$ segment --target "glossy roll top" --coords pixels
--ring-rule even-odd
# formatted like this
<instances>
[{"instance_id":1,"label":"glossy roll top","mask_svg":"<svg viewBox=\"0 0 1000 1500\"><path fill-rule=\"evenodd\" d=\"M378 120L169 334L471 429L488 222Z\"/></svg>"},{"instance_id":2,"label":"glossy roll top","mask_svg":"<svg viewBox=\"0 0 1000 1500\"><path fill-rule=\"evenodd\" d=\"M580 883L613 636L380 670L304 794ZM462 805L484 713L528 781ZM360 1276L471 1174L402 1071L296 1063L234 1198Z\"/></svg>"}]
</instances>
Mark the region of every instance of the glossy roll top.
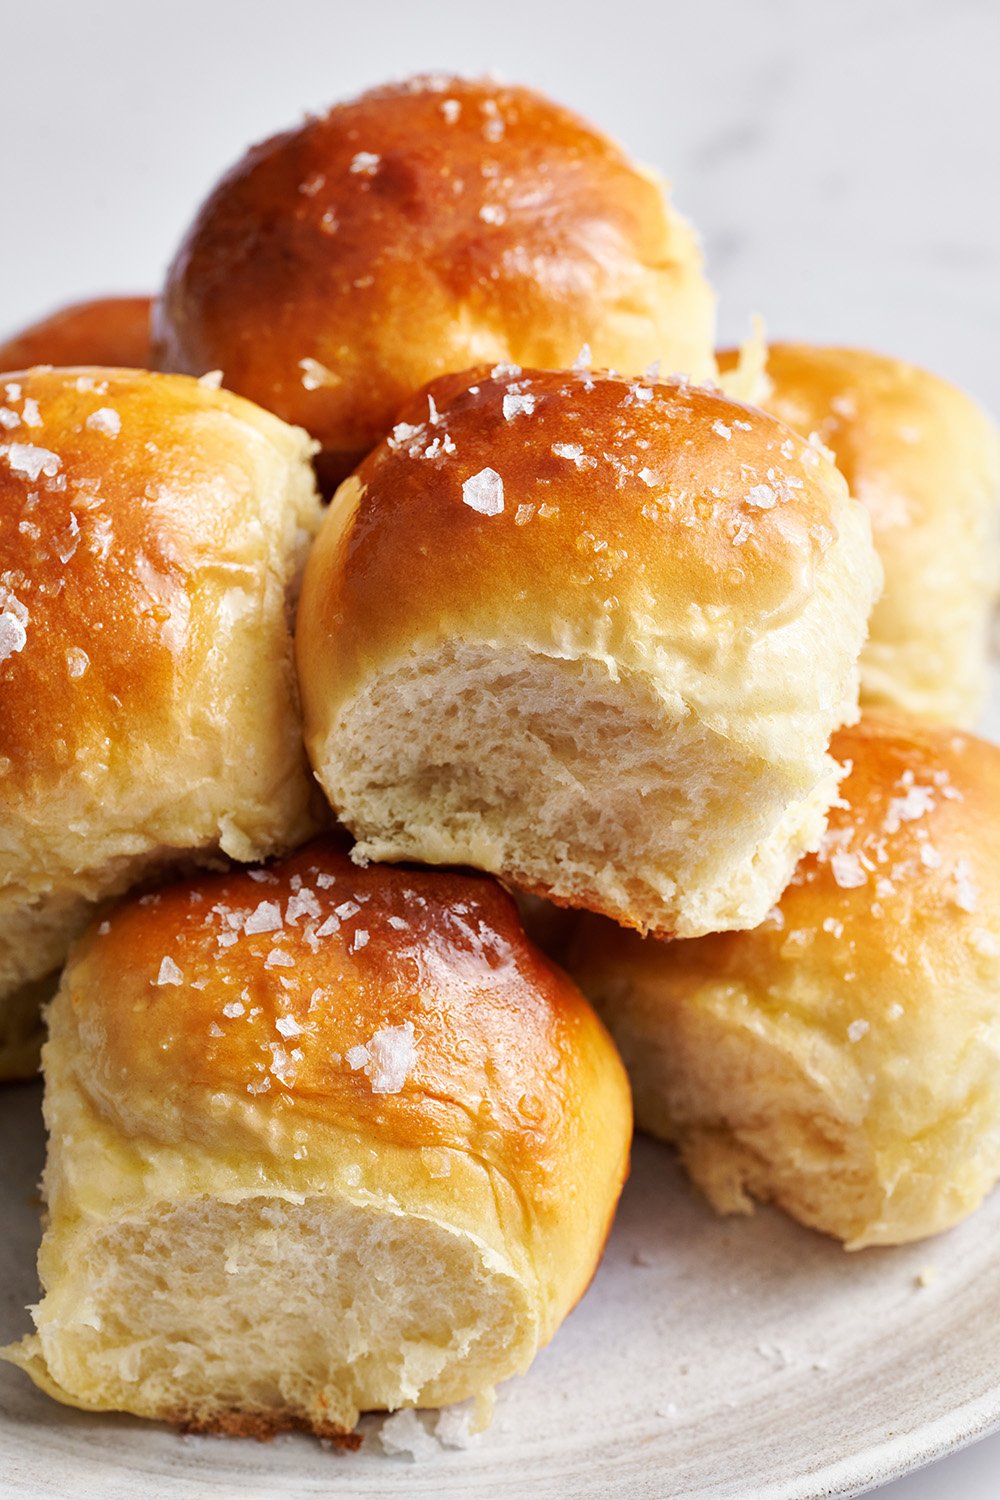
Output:
<instances>
[{"instance_id":1,"label":"glossy roll top","mask_svg":"<svg viewBox=\"0 0 1000 1500\"><path fill-rule=\"evenodd\" d=\"M0 371L15 371L38 365L148 368L151 363L150 325L151 299L144 295L95 299L69 305L30 325L0 343Z\"/></svg>"},{"instance_id":2,"label":"glossy roll top","mask_svg":"<svg viewBox=\"0 0 1000 1500\"><path fill-rule=\"evenodd\" d=\"M388 431L402 402L424 383L445 372L503 359L557 368L570 365L586 343L598 363L638 373L652 362L702 378L713 371L714 304L691 228L672 209L660 183L584 120L528 89L483 81L433 76L373 90L252 149L217 186L199 212L175 258L154 318L160 367L198 373L220 366L228 385L308 429L323 444L326 473L340 479Z\"/></svg>"},{"instance_id":3,"label":"glossy roll top","mask_svg":"<svg viewBox=\"0 0 1000 1500\"><path fill-rule=\"evenodd\" d=\"M527 643L540 654L593 660L614 673L650 677L665 699L679 694L700 720L771 758L797 762L805 746L822 748L852 687L856 654L839 646L861 631L879 578L862 509L851 500L841 476L819 452L768 416L702 387L582 372L549 373L501 366L446 380L413 400L384 442L341 489L324 522L305 577L298 626L298 649L307 728L322 780L324 733L373 672L425 645L453 636ZM853 577L832 578L849 550Z\"/></svg>"}]
</instances>

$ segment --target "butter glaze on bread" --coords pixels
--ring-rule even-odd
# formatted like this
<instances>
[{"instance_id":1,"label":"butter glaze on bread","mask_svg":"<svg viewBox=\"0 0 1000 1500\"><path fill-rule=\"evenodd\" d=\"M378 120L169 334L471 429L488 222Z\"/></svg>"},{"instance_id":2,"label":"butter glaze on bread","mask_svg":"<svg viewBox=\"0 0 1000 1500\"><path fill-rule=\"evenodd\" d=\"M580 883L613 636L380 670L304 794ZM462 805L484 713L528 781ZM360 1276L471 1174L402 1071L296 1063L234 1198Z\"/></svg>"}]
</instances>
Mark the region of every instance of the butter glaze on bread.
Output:
<instances>
[{"instance_id":1,"label":"butter glaze on bread","mask_svg":"<svg viewBox=\"0 0 1000 1500\"><path fill-rule=\"evenodd\" d=\"M195 373L221 367L227 385L310 431L322 444L321 472L333 483L344 477L389 429L403 401L438 375L501 359L556 368L570 366L586 343L596 363L638 373L657 360L665 373L713 374L714 297L703 275L700 250L690 226L674 211L658 178L635 165L616 144L577 116L526 88L435 76L374 89L255 147L224 177L199 211L171 267L154 319L160 367Z\"/></svg>"},{"instance_id":2,"label":"butter glaze on bread","mask_svg":"<svg viewBox=\"0 0 1000 1500\"><path fill-rule=\"evenodd\" d=\"M693 1178L721 1212L748 1211L752 1199L773 1200L801 1222L845 1240L850 1247L906 1242L944 1230L977 1208L1000 1174L1000 862L994 829L1000 824L1000 749L972 736L873 714L835 737L832 751L850 765L821 853L806 858L773 912L756 931L667 944L643 941L595 919L581 919L568 964L607 1021L630 1069L640 1127L677 1144Z\"/></svg>"},{"instance_id":3,"label":"butter glaze on bread","mask_svg":"<svg viewBox=\"0 0 1000 1500\"><path fill-rule=\"evenodd\" d=\"M148 368L151 363L150 323L151 297L130 296L95 299L69 305L30 325L0 344L0 371L19 370L38 365Z\"/></svg>"},{"instance_id":4,"label":"butter glaze on bread","mask_svg":"<svg viewBox=\"0 0 1000 1500\"><path fill-rule=\"evenodd\" d=\"M857 660L879 577L867 517L824 456L771 418L704 388L579 373L496 369L444 379L410 404L393 431L337 493L307 565L297 623L297 655L309 754L331 804L357 837L361 857L469 864L564 905L592 908L640 930L689 934L759 922L805 850L818 844L838 773L826 745L835 726L856 716Z\"/></svg>"},{"instance_id":5,"label":"butter glaze on bread","mask_svg":"<svg viewBox=\"0 0 1000 1500\"><path fill-rule=\"evenodd\" d=\"M46 1297L35 1311L37 1333L8 1354L58 1399L89 1409L118 1409L210 1430L263 1434L295 1426L329 1436L350 1434L362 1409L445 1404L480 1395L528 1364L585 1290L598 1260L626 1170L631 1128L628 1082L607 1033L574 985L527 942L512 899L491 880L468 875L355 866L332 841L321 841L268 868L202 876L121 905L78 943L51 1011L45 1062L50 1153L44 1181L50 1217L39 1261Z\"/></svg>"},{"instance_id":6,"label":"butter glaze on bread","mask_svg":"<svg viewBox=\"0 0 1000 1500\"><path fill-rule=\"evenodd\" d=\"M983 707L987 683L989 621L1000 590L1000 443L995 426L977 404L946 381L902 361L864 351L778 343L768 350L767 375L772 390L763 404L803 435L814 430L831 450L853 493L871 514L875 543L885 569L885 590L873 613L861 671L861 704L905 711L926 721L971 727ZM731 354L719 356L724 369L736 358Z\"/></svg>"},{"instance_id":7,"label":"butter glaze on bread","mask_svg":"<svg viewBox=\"0 0 1000 1500\"><path fill-rule=\"evenodd\" d=\"M312 828L309 776L301 744L289 619L306 542L319 517L306 436L242 400L184 377L96 369L38 370L0 377L0 695L0 1071L24 1071L38 1002L21 992L58 968L93 904L176 860L220 854L250 860L301 840Z\"/></svg>"}]
</instances>

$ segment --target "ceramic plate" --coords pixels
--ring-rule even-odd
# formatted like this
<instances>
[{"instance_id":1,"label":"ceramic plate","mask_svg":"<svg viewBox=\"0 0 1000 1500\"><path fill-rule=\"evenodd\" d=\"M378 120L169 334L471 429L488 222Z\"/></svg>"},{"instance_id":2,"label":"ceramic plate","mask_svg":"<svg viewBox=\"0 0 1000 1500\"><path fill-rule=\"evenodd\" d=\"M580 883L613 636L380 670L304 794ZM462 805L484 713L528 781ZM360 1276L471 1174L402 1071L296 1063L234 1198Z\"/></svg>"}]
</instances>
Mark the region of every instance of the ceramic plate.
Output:
<instances>
[{"instance_id":1,"label":"ceramic plate","mask_svg":"<svg viewBox=\"0 0 1000 1500\"><path fill-rule=\"evenodd\" d=\"M856 1495L1000 1427L1000 1255L1000 1192L958 1229L921 1245L851 1254L767 1209L749 1219L721 1220L693 1193L665 1148L639 1139L632 1173L605 1260L587 1296L525 1378L502 1387L492 1428L463 1450L443 1449L424 1462L382 1453L376 1419L366 1419L366 1441L358 1453L344 1456L302 1436L270 1443L189 1437L127 1418L86 1415L57 1406L10 1366L0 1366L0 1493L68 1500L246 1500L246 1496L460 1496L652 1500L793 1500ZM44 1155L37 1085L0 1092L0 1214L0 1339L28 1330L24 1305L35 1297L34 1256L38 1234L37 1181ZM1000 695L995 691L990 736L1000 739Z\"/></svg>"}]
</instances>

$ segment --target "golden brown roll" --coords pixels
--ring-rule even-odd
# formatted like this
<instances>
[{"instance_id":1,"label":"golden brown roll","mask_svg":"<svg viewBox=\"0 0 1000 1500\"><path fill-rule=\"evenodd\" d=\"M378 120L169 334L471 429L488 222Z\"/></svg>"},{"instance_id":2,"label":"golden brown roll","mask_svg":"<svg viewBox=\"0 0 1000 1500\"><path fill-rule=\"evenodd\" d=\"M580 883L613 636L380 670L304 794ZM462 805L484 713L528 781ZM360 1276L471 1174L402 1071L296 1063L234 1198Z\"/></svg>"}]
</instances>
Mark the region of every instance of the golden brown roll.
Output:
<instances>
[{"instance_id":1,"label":"golden brown roll","mask_svg":"<svg viewBox=\"0 0 1000 1500\"><path fill-rule=\"evenodd\" d=\"M18 370L41 364L57 366L95 366L148 368L151 362L150 331L151 297L129 296L88 300L65 307L27 327L0 344L0 371Z\"/></svg>"},{"instance_id":2,"label":"golden brown roll","mask_svg":"<svg viewBox=\"0 0 1000 1500\"><path fill-rule=\"evenodd\" d=\"M611 1028L630 1069L640 1127L678 1144L689 1173L721 1212L749 1211L751 1199L773 1200L802 1222L858 1246L907 1242L945 1229L976 1208L1000 1174L1000 749L970 735L874 716L835 737L832 750L850 766L820 854L805 859L777 906L758 930L665 944L639 938L592 918L581 919L568 964Z\"/></svg>"},{"instance_id":3,"label":"golden brown roll","mask_svg":"<svg viewBox=\"0 0 1000 1500\"><path fill-rule=\"evenodd\" d=\"M987 634L990 615L1000 590L1000 445L995 427L975 403L946 381L900 361L864 351L778 343L769 350L767 372L772 390L764 401L770 411L805 435L814 430L831 450L853 493L871 514L875 542L885 569L885 589L872 617L870 637L862 657L862 704L902 710L927 720L966 726L974 724L983 706L987 677ZM733 362L733 354L720 356L724 369Z\"/></svg>"},{"instance_id":4,"label":"golden brown roll","mask_svg":"<svg viewBox=\"0 0 1000 1500\"><path fill-rule=\"evenodd\" d=\"M0 378L0 799L0 1073L23 1072L37 1021L37 997L23 990L58 968L92 904L179 858L226 855L250 860L301 840L311 828L308 774L301 743L289 618L306 541L319 519L306 436L246 402L190 379L123 371L38 369Z\"/></svg>"},{"instance_id":5,"label":"golden brown roll","mask_svg":"<svg viewBox=\"0 0 1000 1500\"><path fill-rule=\"evenodd\" d=\"M34 1313L37 1333L5 1353L61 1401L84 1408L124 1410L205 1430L262 1435L293 1426L334 1437L351 1433L361 1410L441 1405L478 1395L527 1365L585 1290L601 1252L627 1167L631 1125L628 1083L609 1037L574 985L527 942L511 898L491 881L473 876L356 867L328 840L267 868L206 876L121 905L78 943L52 1008L45 1064L50 1152L44 1180L49 1218L39 1262L45 1297Z\"/></svg>"},{"instance_id":6,"label":"golden brown roll","mask_svg":"<svg viewBox=\"0 0 1000 1500\"><path fill-rule=\"evenodd\" d=\"M216 187L197 215L171 267L154 319L160 367L198 374L219 367L227 385L310 431L322 443L324 476L338 481L387 433L403 401L432 378L487 362L510 360L552 368L570 366L587 344L595 364L638 373L654 362L700 379L713 373L714 303L692 229L672 208L661 182L585 121L527 88L436 76L372 90L253 148Z\"/></svg>"},{"instance_id":7,"label":"golden brown roll","mask_svg":"<svg viewBox=\"0 0 1000 1500\"><path fill-rule=\"evenodd\" d=\"M857 660L878 578L867 516L830 463L773 419L703 388L578 373L542 373L506 368L443 381L411 404L389 437L338 491L306 569L297 625L297 653L309 755L334 808L359 839L359 857L473 865L558 903L598 910L636 928L688 934L752 925L763 917L805 849L818 844L837 777L826 747L832 728L856 715Z\"/></svg>"}]
</instances>

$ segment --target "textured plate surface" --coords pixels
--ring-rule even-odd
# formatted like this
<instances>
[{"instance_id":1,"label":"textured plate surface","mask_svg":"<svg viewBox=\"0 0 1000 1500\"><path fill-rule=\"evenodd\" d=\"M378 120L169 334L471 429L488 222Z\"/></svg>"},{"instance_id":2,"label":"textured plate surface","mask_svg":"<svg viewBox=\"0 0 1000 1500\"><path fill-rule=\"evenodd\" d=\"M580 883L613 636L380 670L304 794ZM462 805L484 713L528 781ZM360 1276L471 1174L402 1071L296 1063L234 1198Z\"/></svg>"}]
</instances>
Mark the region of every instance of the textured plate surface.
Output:
<instances>
[{"instance_id":1,"label":"textured plate surface","mask_svg":"<svg viewBox=\"0 0 1000 1500\"><path fill-rule=\"evenodd\" d=\"M251 1496L372 1496L627 1497L631 1500L792 1500L861 1493L1000 1426L1000 1256L1000 1192L963 1226L923 1245L850 1254L767 1209L748 1220L719 1220L691 1191L665 1148L639 1140L633 1170L605 1261L584 1301L525 1378L501 1389L492 1428L471 1447L420 1463L383 1456L373 1430L358 1455L343 1456L297 1436L269 1444L177 1436L166 1429L120 1417L91 1416L58 1407L9 1366L0 1366L0 1494L103 1500L214 1500ZM38 1231L36 1191L43 1151L37 1086L0 1093L0 1223L0 1339L27 1331L24 1305L36 1295L33 1267ZM1000 740L997 692L987 732Z\"/></svg>"}]
</instances>

